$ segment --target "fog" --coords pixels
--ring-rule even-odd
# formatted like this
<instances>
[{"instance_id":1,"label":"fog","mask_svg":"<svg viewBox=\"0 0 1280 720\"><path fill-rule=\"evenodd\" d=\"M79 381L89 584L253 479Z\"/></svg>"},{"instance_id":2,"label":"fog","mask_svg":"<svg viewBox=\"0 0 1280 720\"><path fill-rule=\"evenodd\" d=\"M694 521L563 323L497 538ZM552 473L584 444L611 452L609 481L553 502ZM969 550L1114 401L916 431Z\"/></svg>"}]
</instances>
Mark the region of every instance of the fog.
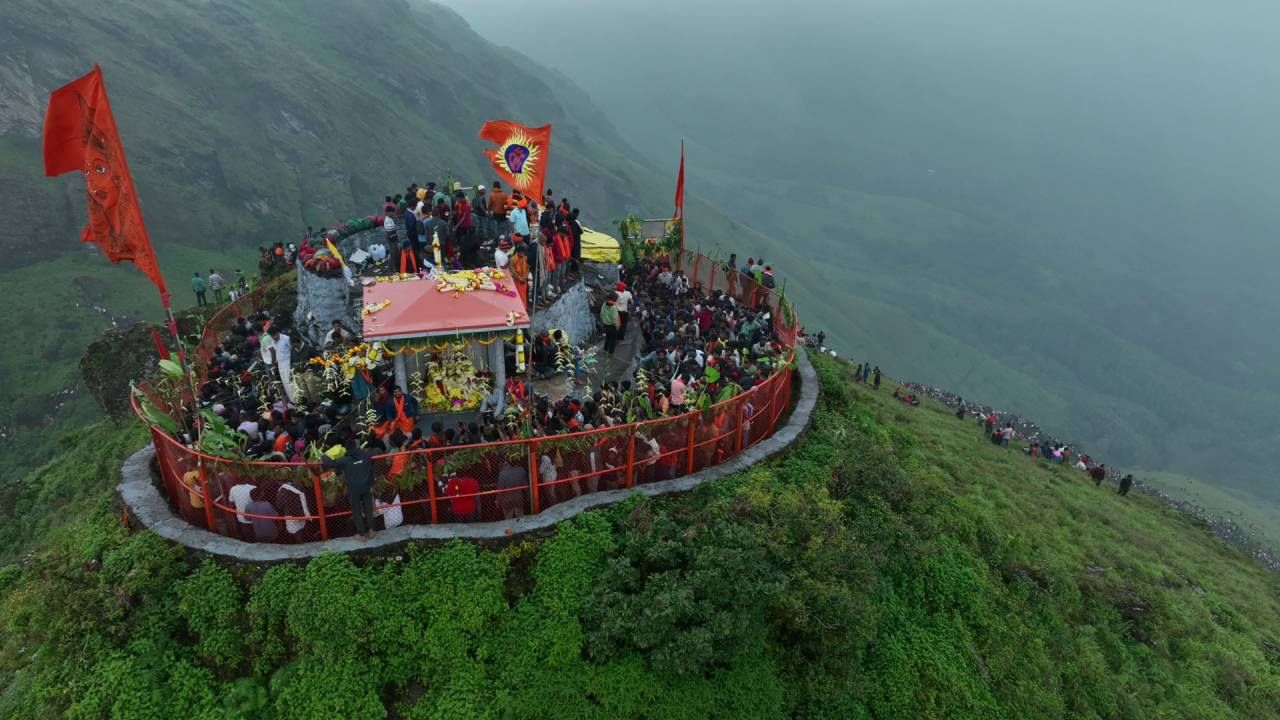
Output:
<instances>
[{"instance_id":1,"label":"fog","mask_svg":"<svg viewBox=\"0 0 1280 720\"><path fill-rule=\"evenodd\" d=\"M1136 466L1189 472L1272 495L1269 464L1280 444L1273 411L1280 396L1276 312L1280 307L1280 253L1273 235L1280 222L1280 76L1280 5L1260 2L1043 2L1023 0L761 3L721 2L458 2L452 6L485 36L562 72L583 86L638 151L660 166L672 165L681 137L689 143L689 187L775 239L770 255L835 265L806 283L805 267L785 267L808 319L821 321L856 356L868 347L912 379L952 386L1059 424L1065 432ZM892 315L913 339L936 331L947 338L933 357L906 356L909 347L868 322L845 321L842 292L850 293L861 317ZM991 358L983 372L966 374L974 356ZM847 266L850 288L833 288Z\"/></svg>"}]
</instances>

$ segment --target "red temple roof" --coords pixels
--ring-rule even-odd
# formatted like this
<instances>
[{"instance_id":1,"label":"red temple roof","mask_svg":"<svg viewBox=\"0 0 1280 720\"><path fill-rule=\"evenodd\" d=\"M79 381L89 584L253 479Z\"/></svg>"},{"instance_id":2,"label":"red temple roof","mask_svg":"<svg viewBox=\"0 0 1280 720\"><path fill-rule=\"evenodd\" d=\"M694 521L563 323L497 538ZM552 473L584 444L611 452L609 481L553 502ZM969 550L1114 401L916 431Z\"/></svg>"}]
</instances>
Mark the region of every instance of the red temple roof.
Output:
<instances>
[{"instance_id":1,"label":"red temple roof","mask_svg":"<svg viewBox=\"0 0 1280 720\"><path fill-rule=\"evenodd\" d=\"M378 311L363 315L363 337L368 341L403 339L498 331L531 326L520 297L489 290L475 290L458 293L438 291L436 281L428 279L383 283L364 287L363 302L366 307L390 300L389 304ZM518 312L514 324L507 324L511 312Z\"/></svg>"}]
</instances>

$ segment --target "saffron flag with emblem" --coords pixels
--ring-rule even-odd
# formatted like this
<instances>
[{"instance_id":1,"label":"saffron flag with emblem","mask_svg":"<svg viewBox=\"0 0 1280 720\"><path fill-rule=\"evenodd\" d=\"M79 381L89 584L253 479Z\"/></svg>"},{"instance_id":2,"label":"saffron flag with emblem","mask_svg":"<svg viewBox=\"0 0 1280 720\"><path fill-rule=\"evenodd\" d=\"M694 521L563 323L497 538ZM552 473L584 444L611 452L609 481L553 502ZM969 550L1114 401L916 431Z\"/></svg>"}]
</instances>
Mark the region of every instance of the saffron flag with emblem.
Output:
<instances>
[{"instance_id":1,"label":"saffron flag with emblem","mask_svg":"<svg viewBox=\"0 0 1280 720\"><path fill-rule=\"evenodd\" d=\"M84 173L88 203L88 224L82 232L81 241L97 244L110 262L130 261L154 283L166 300L168 293L146 230L99 67L95 65L91 72L51 93L44 126L43 151L46 175L50 177L76 171Z\"/></svg>"},{"instance_id":2,"label":"saffron flag with emblem","mask_svg":"<svg viewBox=\"0 0 1280 720\"><path fill-rule=\"evenodd\" d=\"M502 180L525 195L541 200L545 180L550 137L552 126L548 125L538 128L532 128L507 120L492 120L485 123L479 134L481 138L497 144L498 148L483 150Z\"/></svg>"}]
</instances>

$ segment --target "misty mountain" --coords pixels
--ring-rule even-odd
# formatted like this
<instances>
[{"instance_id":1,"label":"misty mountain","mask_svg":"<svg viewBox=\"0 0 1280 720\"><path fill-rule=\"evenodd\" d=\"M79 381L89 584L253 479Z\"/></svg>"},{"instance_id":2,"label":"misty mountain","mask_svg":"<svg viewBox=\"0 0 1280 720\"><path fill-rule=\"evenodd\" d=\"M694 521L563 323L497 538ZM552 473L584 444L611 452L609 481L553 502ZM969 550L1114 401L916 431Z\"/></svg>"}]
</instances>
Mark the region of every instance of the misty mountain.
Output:
<instances>
[{"instance_id":1,"label":"misty mountain","mask_svg":"<svg viewBox=\"0 0 1280 720\"><path fill-rule=\"evenodd\" d=\"M496 17L525 9L536 42L519 47L579 80L633 144L657 152L677 133L689 139L690 185L736 217L749 218L770 240L752 251L777 260L810 326L823 325L856 360L871 359L897 376L933 383L1034 417L1118 464L1179 470L1270 494L1271 457L1280 449L1273 412L1280 397L1280 336L1267 330L1280 306L1280 260L1271 235L1280 222L1280 138L1273 122L1280 99L1266 91L1280 66L1273 42L1280 20L1274 7L1250 1L1232 11L1186 3L1058 3L993 0L961 5L927 1L778 4L585 3L554 1L511 5L455 3L474 25L501 43Z\"/></svg>"},{"instance_id":2,"label":"misty mountain","mask_svg":"<svg viewBox=\"0 0 1280 720\"><path fill-rule=\"evenodd\" d=\"M459 16L441 6L399 0L286 2L282 0L183 2L177 0L92 4L15 0L0 5L0 217L0 249L7 261L0 276L7 298L11 333L23 340L0 351L0 373L9 381L0 390L0 436L12 443L14 429L37 427L52 419L92 415L91 401L75 393L78 361L89 339L109 326L160 314L155 294L133 268L110 266L78 237L85 220L80 177L44 178L39 147L47 92L101 64L150 232L178 306L193 303L187 282L194 270L253 268L256 246L298 239L307 225L318 227L380 210L382 196L415 181L442 180L447 172L468 184L493 181L476 134L486 119L509 118L535 125L553 123L548 186L581 208L588 223L603 229L628 212L670 214L675 172L674 154L655 165L633 148L571 80L478 36ZM734 237L745 231L726 220L703 228L703 237ZM702 218L714 211L690 197Z\"/></svg>"}]
</instances>

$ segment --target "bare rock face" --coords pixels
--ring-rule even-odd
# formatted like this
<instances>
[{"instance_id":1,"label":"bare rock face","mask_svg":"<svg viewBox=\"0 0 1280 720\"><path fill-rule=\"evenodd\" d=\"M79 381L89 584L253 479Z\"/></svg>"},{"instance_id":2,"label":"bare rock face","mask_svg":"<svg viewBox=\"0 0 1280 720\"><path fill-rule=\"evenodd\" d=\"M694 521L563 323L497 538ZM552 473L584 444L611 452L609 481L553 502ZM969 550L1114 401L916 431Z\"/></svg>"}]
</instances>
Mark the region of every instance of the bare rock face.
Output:
<instances>
[{"instance_id":1,"label":"bare rock face","mask_svg":"<svg viewBox=\"0 0 1280 720\"><path fill-rule=\"evenodd\" d=\"M295 329L300 331L307 340L318 347L334 321L339 320L347 329L358 333L361 327L360 317L358 311L363 290L358 286L350 287L342 276L334 278L321 276L304 268L299 264L297 268L297 306L293 314Z\"/></svg>"},{"instance_id":2,"label":"bare rock face","mask_svg":"<svg viewBox=\"0 0 1280 720\"><path fill-rule=\"evenodd\" d=\"M567 290L548 308L538 310L533 316L533 329L534 333L559 329L568 334L569 340L575 344L591 338L595 333L595 321L592 309L592 298L586 283L579 282Z\"/></svg>"},{"instance_id":3,"label":"bare rock face","mask_svg":"<svg viewBox=\"0 0 1280 720\"><path fill-rule=\"evenodd\" d=\"M88 345L80 361L81 376L89 392L108 416L118 419L132 417L130 402L130 382L146 380L156 372L159 357L152 335L152 329L156 328L167 343L168 330L145 322L139 322L128 327L108 330ZM188 336L198 333L204 321L205 313L193 310L179 313L176 317L181 335Z\"/></svg>"},{"instance_id":4,"label":"bare rock face","mask_svg":"<svg viewBox=\"0 0 1280 720\"><path fill-rule=\"evenodd\" d=\"M38 139L41 130L43 109L43 98L48 91L42 92L38 90L27 63L14 54L0 54L0 97L4 97L4 102L0 104L0 135L16 135Z\"/></svg>"}]
</instances>

